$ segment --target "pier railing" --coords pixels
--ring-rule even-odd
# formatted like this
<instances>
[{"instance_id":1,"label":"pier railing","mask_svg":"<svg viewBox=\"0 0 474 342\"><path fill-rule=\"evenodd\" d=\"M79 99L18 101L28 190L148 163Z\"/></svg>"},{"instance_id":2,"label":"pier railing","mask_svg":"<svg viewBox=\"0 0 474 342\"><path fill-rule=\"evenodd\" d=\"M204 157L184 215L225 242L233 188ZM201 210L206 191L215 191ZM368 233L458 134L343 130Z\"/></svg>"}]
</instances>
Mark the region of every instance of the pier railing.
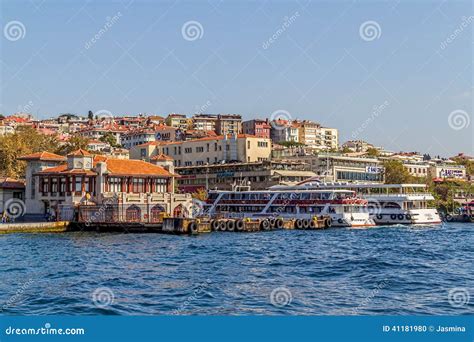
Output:
<instances>
[{"instance_id":1,"label":"pier railing","mask_svg":"<svg viewBox=\"0 0 474 342\"><path fill-rule=\"evenodd\" d=\"M164 217L170 216L162 205L142 204L110 204L108 205L85 205L77 207L77 215L76 220L81 223L92 225L95 223L155 223L157 224L162 222ZM173 217L189 217L189 212L183 207L179 207L174 210L172 214Z\"/></svg>"}]
</instances>

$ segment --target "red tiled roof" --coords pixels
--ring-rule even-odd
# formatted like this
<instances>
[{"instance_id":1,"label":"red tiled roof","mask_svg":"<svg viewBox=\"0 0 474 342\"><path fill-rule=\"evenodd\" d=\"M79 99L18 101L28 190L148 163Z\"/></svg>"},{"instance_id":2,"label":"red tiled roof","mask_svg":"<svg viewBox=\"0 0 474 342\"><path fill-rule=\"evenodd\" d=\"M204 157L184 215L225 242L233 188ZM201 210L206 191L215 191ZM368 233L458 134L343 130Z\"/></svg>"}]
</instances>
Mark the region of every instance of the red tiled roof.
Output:
<instances>
[{"instance_id":1,"label":"red tiled roof","mask_svg":"<svg viewBox=\"0 0 474 342\"><path fill-rule=\"evenodd\" d=\"M158 176L167 177L178 176L171 173L159 166L140 160L132 160L111 158L101 155L94 156L94 166L96 166L98 162L105 162L107 165L107 171L112 175L144 176ZM67 169L67 164L61 164L61 165L43 170L37 173L42 174L75 174L96 175L97 173L91 170L74 169L70 170Z\"/></svg>"},{"instance_id":2,"label":"red tiled roof","mask_svg":"<svg viewBox=\"0 0 474 342\"><path fill-rule=\"evenodd\" d=\"M165 154L160 154L150 158L152 160L174 160L173 158Z\"/></svg>"},{"instance_id":3,"label":"red tiled roof","mask_svg":"<svg viewBox=\"0 0 474 342\"><path fill-rule=\"evenodd\" d=\"M97 175L97 173L93 171L89 170L77 169L72 169L68 170L67 165L68 164L62 164L55 167L45 169L37 173L40 174L71 174L92 175Z\"/></svg>"},{"instance_id":4,"label":"red tiled roof","mask_svg":"<svg viewBox=\"0 0 474 342\"><path fill-rule=\"evenodd\" d=\"M25 183L23 180L19 180L12 178L7 177L5 178L0 178L0 188L5 189L24 189L25 187Z\"/></svg>"},{"instance_id":5,"label":"red tiled roof","mask_svg":"<svg viewBox=\"0 0 474 342\"><path fill-rule=\"evenodd\" d=\"M39 152L19 157L18 160L32 160L51 161L64 161L65 157L52 153L44 151L43 152Z\"/></svg>"},{"instance_id":6,"label":"red tiled roof","mask_svg":"<svg viewBox=\"0 0 474 342\"><path fill-rule=\"evenodd\" d=\"M14 116L9 116L4 119L6 121L11 121L19 123L23 123L30 122L31 120L24 118L22 118Z\"/></svg>"},{"instance_id":7,"label":"red tiled roof","mask_svg":"<svg viewBox=\"0 0 474 342\"><path fill-rule=\"evenodd\" d=\"M116 159L110 158L106 160L107 165L107 169L110 173L114 175L149 176L159 176L170 177L175 176L163 168L159 166L143 161L139 160L130 160Z\"/></svg>"},{"instance_id":8,"label":"red tiled roof","mask_svg":"<svg viewBox=\"0 0 474 342\"><path fill-rule=\"evenodd\" d=\"M162 125L155 125L154 129L157 131L160 130L176 130L178 129L172 126Z\"/></svg>"},{"instance_id":9,"label":"red tiled roof","mask_svg":"<svg viewBox=\"0 0 474 342\"><path fill-rule=\"evenodd\" d=\"M70 156L92 156L88 151L81 149L79 149L75 151L67 155Z\"/></svg>"}]
</instances>

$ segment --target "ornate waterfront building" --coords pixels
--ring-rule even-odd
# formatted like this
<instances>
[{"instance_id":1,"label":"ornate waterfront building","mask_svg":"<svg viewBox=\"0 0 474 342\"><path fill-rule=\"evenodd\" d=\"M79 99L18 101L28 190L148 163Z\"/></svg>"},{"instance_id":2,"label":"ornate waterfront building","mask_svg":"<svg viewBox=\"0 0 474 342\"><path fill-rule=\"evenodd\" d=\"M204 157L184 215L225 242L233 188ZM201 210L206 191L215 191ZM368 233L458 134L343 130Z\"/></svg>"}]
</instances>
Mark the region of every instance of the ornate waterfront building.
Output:
<instances>
[{"instance_id":1,"label":"ornate waterfront building","mask_svg":"<svg viewBox=\"0 0 474 342\"><path fill-rule=\"evenodd\" d=\"M27 161L26 204L28 214L35 214L58 213L71 208L105 205L118 207L128 221L141 221L149 219L151 212L163 212L170 215L185 214L191 210L191 198L189 194L174 194L175 175L171 169L139 160L127 160L111 158L99 155L93 155L82 149L70 154L66 158L49 153L26 155L18 159Z\"/></svg>"}]
</instances>

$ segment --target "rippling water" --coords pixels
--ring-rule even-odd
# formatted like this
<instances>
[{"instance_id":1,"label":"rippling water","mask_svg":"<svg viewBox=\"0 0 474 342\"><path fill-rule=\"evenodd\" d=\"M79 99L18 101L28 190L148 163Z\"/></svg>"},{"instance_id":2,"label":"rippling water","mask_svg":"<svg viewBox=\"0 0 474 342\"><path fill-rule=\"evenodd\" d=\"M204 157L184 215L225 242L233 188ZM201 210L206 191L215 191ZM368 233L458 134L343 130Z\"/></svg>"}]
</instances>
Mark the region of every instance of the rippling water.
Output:
<instances>
[{"instance_id":1,"label":"rippling water","mask_svg":"<svg viewBox=\"0 0 474 342\"><path fill-rule=\"evenodd\" d=\"M473 238L474 224L450 224L437 227L381 227L366 229L333 229L322 231L278 231L255 233L214 233L197 236L183 236L148 234L108 234L86 233L44 234L13 234L0 236L0 310L4 314L115 314L121 315L198 314L204 315L267 314L309 314L313 315L380 314L388 315L409 314L467 314L473 312L474 290L473 267L474 263Z\"/></svg>"}]
</instances>

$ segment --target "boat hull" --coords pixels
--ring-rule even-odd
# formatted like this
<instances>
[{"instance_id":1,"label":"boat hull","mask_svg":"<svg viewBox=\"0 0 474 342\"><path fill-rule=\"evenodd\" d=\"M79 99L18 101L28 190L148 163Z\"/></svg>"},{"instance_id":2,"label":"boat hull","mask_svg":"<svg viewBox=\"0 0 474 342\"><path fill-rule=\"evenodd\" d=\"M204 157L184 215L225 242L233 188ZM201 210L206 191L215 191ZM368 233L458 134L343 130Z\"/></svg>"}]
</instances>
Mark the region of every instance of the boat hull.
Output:
<instances>
[{"instance_id":1,"label":"boat hull","mask_svg":"<svg viewBox=\"0 0 474 342\"><path fill-rule=\"evenodd\" d=\"M377 225L386 225L403 224L407 225L412 224L441 224L441 219L436 209L429 208L429 209L396 210L385 210L383 209L379 211L371 213L371 216L374 220Z\"/></svg>"}]
</instances>

